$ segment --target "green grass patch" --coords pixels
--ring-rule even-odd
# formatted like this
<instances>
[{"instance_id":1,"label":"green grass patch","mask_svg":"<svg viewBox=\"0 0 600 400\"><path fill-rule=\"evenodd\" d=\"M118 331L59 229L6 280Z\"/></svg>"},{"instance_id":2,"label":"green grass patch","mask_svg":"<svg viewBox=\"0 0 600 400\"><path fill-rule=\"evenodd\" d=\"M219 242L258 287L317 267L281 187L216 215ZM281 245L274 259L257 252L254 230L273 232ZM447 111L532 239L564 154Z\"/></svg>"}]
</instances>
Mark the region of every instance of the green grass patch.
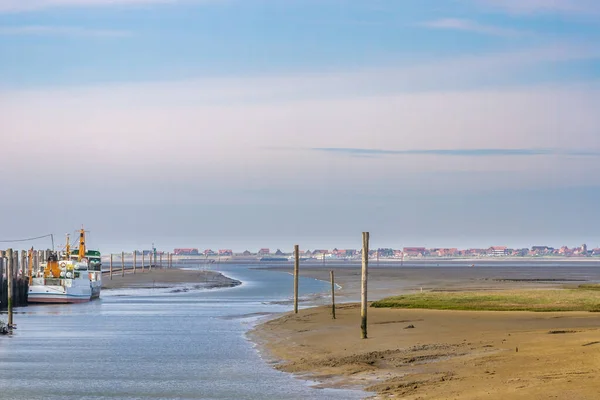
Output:
<instances>
[{"instance_id":1,"label":"green grass patch","mask_svg":"<svg viewBox=\"0 0 600 400\"><path fill-rule=\"evenodd\" d=\"M589 289L579 288L575 289L529 290L515 290L491 292L487 291L443 292L428 292L390 297L372 303L371 307L382 308L403 308L449 310L498 311L532 311L541 312L564 311L579 311L600 312L600 287L596 289Z\"/></svg>"},{"instance_id":2,"label":"green grass patch","mask_svg":"<svg viewBox=\"0 0 600 400\"><path fill-rule=\"evenodd\" d=\"M582 284L578 286L579 289L588 290L596 290L600 291L600 284Z\"/></svg>"}]
</instances>

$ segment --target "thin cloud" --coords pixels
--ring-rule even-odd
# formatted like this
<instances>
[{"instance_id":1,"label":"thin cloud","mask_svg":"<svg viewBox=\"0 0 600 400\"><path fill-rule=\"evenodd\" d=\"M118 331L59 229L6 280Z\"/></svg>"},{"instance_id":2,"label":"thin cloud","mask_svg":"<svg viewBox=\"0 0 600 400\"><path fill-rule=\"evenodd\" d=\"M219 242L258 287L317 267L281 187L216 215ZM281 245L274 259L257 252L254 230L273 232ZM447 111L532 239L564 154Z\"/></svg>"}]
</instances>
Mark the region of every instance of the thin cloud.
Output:
<instances>
[{"instance_id":1,"label":"thin cloud","mask_svg":"<svg viewBox=\"0 0 600 400\"><path fill-rule=\"evenodd\" d=\"M134 6L158 4L174 4L186 2L206 3L211 2L217 2L221 0L0 0L0 13L23 12L28 12L56 8L106 7L111 6Z\"/></svg>"},{"instance_id":2,"label":"thin cloud","mask_svg":"<svg viewBox=\"0 0 600 400\"><path fill-rule=\"evenodd\" d=\"M584 150L572 150L532 148L512 149L491 148L469 149L421 149L399 150L372 149L370 148L339 148L330 147L326 148L312 148L311 151L323 152L356 156L410 155L426 155L449 156L483 157L500 156L541 156L550 155L573 156L600 156L600 152Z\"/></svg>"},{"instance_id":3,"label":"thin cloud","mask_svg":"<svg viewBox=\"0 0 600 400\"><path fill-rule=\"evenodd\" d=\"M481 24L470 20L450 18L444 18L423 23L422 26L434 29L449 30L454 30L484 34L496 36L510 37L521 36L525 34L525 32L517 30Z\"/></svg>"},{"instance_id":4,"label":"thin cloud","mask_svg":"<svg viewBox=\"0 0 600 400\"><path fill-rule=\"evenodd\" d=\"M121 37L132 36L131 32L127 31L107 29L95 29L67 26L57 26L35 25L28 25L26 26L22 26L0 27L0 35L12 35L16 36L20 35L61 36L81 36L104 37Z\"/></svg>"},{"instance_id":5,"label":"thin cloud","mask_svg":"<svg viewBox=\"0 0 600 400\"><path fill-rule=\"evenodd\" d=\"M477 4L515 14L540 14L544 13L563 14L600 14L600 2L597 0L472 0Z\"/></svg>"}]
</instances>

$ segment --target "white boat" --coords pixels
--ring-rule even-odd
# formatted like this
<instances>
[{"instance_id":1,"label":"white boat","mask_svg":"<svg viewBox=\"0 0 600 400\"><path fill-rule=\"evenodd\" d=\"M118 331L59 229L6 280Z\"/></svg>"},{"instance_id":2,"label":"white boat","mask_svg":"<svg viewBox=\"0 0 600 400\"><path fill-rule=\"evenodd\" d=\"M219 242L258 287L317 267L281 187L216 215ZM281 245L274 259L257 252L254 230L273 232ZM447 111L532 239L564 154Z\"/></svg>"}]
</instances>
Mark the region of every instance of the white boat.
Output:
<instances>
[{"instance_id":1,"label":"white boat","mask_svg":"<svg viewBox=\"0 0 600 400\"><path fill-rule=\"evenodd\" d=\"M79 303L89 301L100 296L102 281L102 273L99 263L92 262L86 257L85 234L83 228L80 232L79 248L77 255L72 255L68 239L66 252L62 258L56 253L51 254L46 262L41 264L39 276L33 277L30 269L30 282L28 296L28 303Z\"/></svg>"}]
</instances>

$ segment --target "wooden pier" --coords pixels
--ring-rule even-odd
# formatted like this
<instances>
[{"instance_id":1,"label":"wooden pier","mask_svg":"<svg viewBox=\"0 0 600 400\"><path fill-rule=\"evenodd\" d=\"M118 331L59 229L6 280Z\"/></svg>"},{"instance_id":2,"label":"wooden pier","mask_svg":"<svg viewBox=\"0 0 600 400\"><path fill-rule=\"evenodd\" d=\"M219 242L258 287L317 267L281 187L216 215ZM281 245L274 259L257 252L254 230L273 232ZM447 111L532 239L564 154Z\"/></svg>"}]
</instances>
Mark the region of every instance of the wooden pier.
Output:
<instances>
[{"instance_id":1,"label":"wooden pier","mask_svg":"<svg viewBox=\"0 0 600 400\"><path fill-rule=\"evenodd\" d=\"M7 249L6 251L0 251L0 310L6 310L9 305L9 291L12 294L11 303L13 307L27 306L27 297L29 285L29 264L33 268L37 269L39 267L40 255L44 251L31 251ZM8 286L10 281L12 284L10 289Z\"/></svg>"}]
</instances>

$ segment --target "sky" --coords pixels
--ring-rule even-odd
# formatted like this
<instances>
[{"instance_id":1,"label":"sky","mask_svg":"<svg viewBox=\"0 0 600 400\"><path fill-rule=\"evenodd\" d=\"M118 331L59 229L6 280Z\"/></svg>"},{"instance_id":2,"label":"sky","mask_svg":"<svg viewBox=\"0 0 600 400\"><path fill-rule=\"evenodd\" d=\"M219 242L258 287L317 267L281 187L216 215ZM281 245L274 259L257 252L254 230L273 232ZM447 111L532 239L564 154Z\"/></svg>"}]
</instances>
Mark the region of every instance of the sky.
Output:
<instances>
[{"instance_id":1,"label":"sky","mask_svg":"<svg viewBox=\"0 0 600 400\"><path fill-rule=\"evenodd\" d=\"M515 247L575 245L600 246L599 220L600 112L600 2L591 0L0 0L0 211L0 241L54 234L58 245L83 224L89 232L89 245L106 252L156 247L167 252L176 247L246 250L271 249L360 248L362 231L371 232L371 248L408 246L482 248L500 244ZM10 245L48 247L47 239Z\"/></svg>"}]
</instances>

